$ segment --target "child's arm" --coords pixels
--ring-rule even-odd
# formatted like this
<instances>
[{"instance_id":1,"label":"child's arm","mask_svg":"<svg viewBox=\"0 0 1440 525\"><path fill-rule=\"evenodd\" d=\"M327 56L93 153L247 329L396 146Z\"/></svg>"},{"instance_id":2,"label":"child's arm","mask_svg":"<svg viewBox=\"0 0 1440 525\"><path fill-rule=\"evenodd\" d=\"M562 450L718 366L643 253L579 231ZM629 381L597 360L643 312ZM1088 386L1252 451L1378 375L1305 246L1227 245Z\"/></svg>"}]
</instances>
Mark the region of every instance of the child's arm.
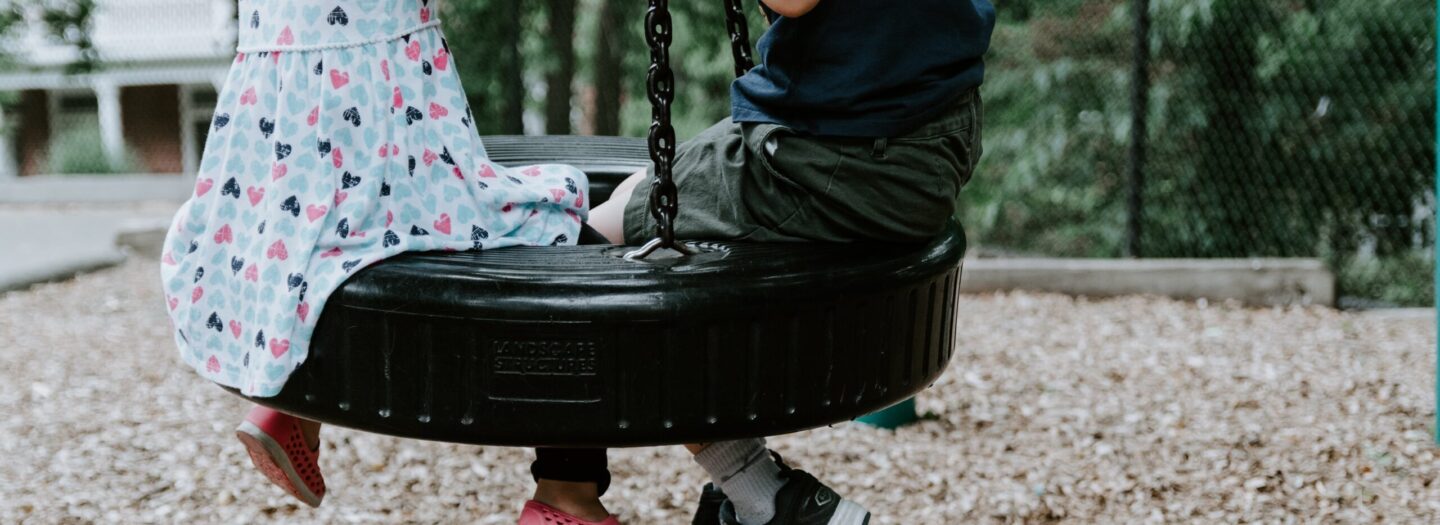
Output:
<instances>
[{"instance_id":1,"label":"child's arm","mask_svg":"<svg viewBox=\"0 0 1440 525\"><path fill-rule=\"evenodd\" d=\"M767 6L776 13L787 18L794 18L802 16L809 12L818 4L820 0L760 0Z\"/></svg>"}]
</instances>

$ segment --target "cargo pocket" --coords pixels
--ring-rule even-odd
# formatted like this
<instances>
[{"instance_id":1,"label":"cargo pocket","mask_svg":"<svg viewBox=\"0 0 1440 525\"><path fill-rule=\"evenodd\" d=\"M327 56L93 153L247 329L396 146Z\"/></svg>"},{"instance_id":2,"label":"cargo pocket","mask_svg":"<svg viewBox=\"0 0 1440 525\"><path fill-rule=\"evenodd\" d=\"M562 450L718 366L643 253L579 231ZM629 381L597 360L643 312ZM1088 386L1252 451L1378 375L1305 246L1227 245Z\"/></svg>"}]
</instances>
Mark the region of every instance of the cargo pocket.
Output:
<instances>
[{"instance_id":1,"label":"cargo pocket","mask_svg":"<svg viewBox=\"0 0 1440 525\"><path fill-rule=\"evenodd\" d=\"M799 134L789 128L774 124L745 124L744 135L751 165L747 170L748 180L743 194L747 208L759 227L794 237L805 238L805 218L814 199L828 193L842 155L821 142Z\"/></svg>"}]
</instances>

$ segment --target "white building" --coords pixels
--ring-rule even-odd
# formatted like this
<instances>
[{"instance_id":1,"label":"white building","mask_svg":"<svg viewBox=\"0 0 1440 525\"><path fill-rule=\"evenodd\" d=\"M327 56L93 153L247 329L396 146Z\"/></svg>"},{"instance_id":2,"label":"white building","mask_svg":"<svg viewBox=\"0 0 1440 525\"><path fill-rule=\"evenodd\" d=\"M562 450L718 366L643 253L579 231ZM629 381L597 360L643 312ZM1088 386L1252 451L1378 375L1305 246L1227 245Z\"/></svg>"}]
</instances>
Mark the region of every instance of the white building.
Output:
<instances>
[{"instance_id":1,"label":"white building","mask_svg":"<svg viewBox=\"0 0 1440 525\"><path fill-rule=\"evenodd\" d=\"M17 67L0 71L0 91L20 93L19 108L4 115L6 138L0 148L0 178L43 174L55 171L55 155L64 153L61 143L72 146L94 134L100 150L112 166L127 164L134 171L146 173L194 173L213 110L217 87L222 84L234 55L237 25L235 0L96 0L91 36L100 60L94 73L67 75L65 70L78 56L77 50L52 38L39 21L39 9L33 9L28 26L2 44L16 59Z\"/></svg>"}]
</instances>

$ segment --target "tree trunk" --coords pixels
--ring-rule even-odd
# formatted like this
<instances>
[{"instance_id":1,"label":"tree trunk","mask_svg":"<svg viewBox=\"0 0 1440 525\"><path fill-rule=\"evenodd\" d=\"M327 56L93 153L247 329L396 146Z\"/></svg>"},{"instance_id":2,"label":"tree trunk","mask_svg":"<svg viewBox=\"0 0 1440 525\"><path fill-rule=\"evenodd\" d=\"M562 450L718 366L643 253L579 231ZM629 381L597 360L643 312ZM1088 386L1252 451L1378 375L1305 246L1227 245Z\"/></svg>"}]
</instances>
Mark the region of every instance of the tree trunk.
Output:
<instances>
[{"instance_id":1,"label":"tree trunk","mask_svg":"<svg viewBox=\"0 0 1440 525\"><path fill-rule=\"evenodd\" d=\"M501 18L504 22L507 34L500 54L501 68L501 86L503 103L500 116L501 121L500 126L501 133L518 135L524 133L525 86L523 76L524 67L523 58L520 52L520 39L522 35L522 17L521 0L501 0Z\"/></svg>"},{"instance_id":2,"label":"tree trunk","mask_svg":"<svg viewBox=\"0 0 1440 525\"><path fill-rule=\"evenodd\" d=\"M638 0L604 0L599 13L599 29L597 33L596 53L594 71L595 98L594 131L596 135L609 136L619 135L620 129L621 96L623 85L622 63L623 55L621 42L625 35L624 28L628 25L628 21L623 19L626 10L622 4L626 2L633 2Z\"/></svg>"},{"instance_id":3,"label":"tree trunk","mask_svg":"<svg viewBox=\"0 0 1440 525\"><path fill-rule=\"evenodd\" d=\"M553 47L552 51L557 61L556 67L546 76L547 90L545 109L546 115L546 133L553 135L567 135L572 133L571 123L572 83L575 75L576 59L574 40L576 0L548 0L549 5L548 14L550 37Z\"/></svg>"}]
</instances>

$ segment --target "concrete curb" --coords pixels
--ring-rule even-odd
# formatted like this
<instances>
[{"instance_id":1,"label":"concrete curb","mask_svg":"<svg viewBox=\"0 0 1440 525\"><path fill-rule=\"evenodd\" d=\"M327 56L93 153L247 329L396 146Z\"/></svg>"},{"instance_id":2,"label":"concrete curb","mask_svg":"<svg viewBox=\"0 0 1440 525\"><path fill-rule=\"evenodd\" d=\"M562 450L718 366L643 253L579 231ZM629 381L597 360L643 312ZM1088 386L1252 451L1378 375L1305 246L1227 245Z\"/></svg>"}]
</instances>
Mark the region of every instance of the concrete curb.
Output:
<instances>
[{"instance_id":1,"label":"concrete curb","mask_svg":"<svg viewBox=\"0 0 1440 525\"><path fill-rule=\"evenodd\" d=\"M24 177L0 181L0 204L85 202L89 203L110 202L170 201L181 202L187 198L195 185L195 177L175 175L118 175L80 175Z\"/></svg>"},{"instance_id":2,"label":"concrete curb","mask_svg":"<svg viewBox=\"0 0 1440 525\"><path fill-rule=\"evenodd\" d=\"M1100 297L1131 295L1155 295L1189 299L1202 298L1213 300L1237 299L1253 305L1281 305L1304 304L1335 306L1335 276L1320 261L1311 259L1213 259L1117 260L1054 259L968 259L965 264L960 291L968 293L1020 290ZM160 257L168 223L152 222L128 226L117 235L116 244L137 257L156 259Z\"/></svg>"},{"instance_id":3,"label":"concrete curb","mask_svg":"<svg viewBox=\"0 0 1440 525\"><path fill-rule=\"evenodd\" d=\"M1321 261L1314 259L1151 259L1137 260L1115 259L970 259L965 261L961 292L976 293L1012 290L1023 290L1098 297L1129 295L1155 295L1186 299L1239 300L1252 305L1313 305L1334 306L1336 299L1336 278Z\"/></svg>"},{"instance_id":4,"label":"concrete curb","mask_svg":"<svg viewBox=\"0 0 1440 525\"><path fill-rule=\"evenodd\" d=\"M116 233L115 245L132 256L154 260L161 257L164 241L170 224L168 220L161 220L157 221L139 221L124 225L120 231Z\"/></svg>"},{"instance_id":5,"label":"concrete curb","mask_svg":"<svg viewBox=\"0 0 1440 525\"><path fill-rule=\"evenodd\" d=\"M1362 311L1361 314L1367 318L1389 320L1407 321L1412 320L1424 320L1435 321L1437 318L1437 311L1434 307L1422 308L1388 308Z\"/></svg>"},{"instance_id":6,"label":"concrete curb","mask_svg":"<svg viewBox=\"0 0 1440 525\"><path fill-rule=\"evenodd\" d=\"M38 284L67 280L79 275L115 266L125 261L127 256L119 251L111 251L107 253L100 253L80 258L74 258L58 265L40 270L21 272L0 276L0 294L27 289L32 286Z\"/></svg>"}]
</instances>

